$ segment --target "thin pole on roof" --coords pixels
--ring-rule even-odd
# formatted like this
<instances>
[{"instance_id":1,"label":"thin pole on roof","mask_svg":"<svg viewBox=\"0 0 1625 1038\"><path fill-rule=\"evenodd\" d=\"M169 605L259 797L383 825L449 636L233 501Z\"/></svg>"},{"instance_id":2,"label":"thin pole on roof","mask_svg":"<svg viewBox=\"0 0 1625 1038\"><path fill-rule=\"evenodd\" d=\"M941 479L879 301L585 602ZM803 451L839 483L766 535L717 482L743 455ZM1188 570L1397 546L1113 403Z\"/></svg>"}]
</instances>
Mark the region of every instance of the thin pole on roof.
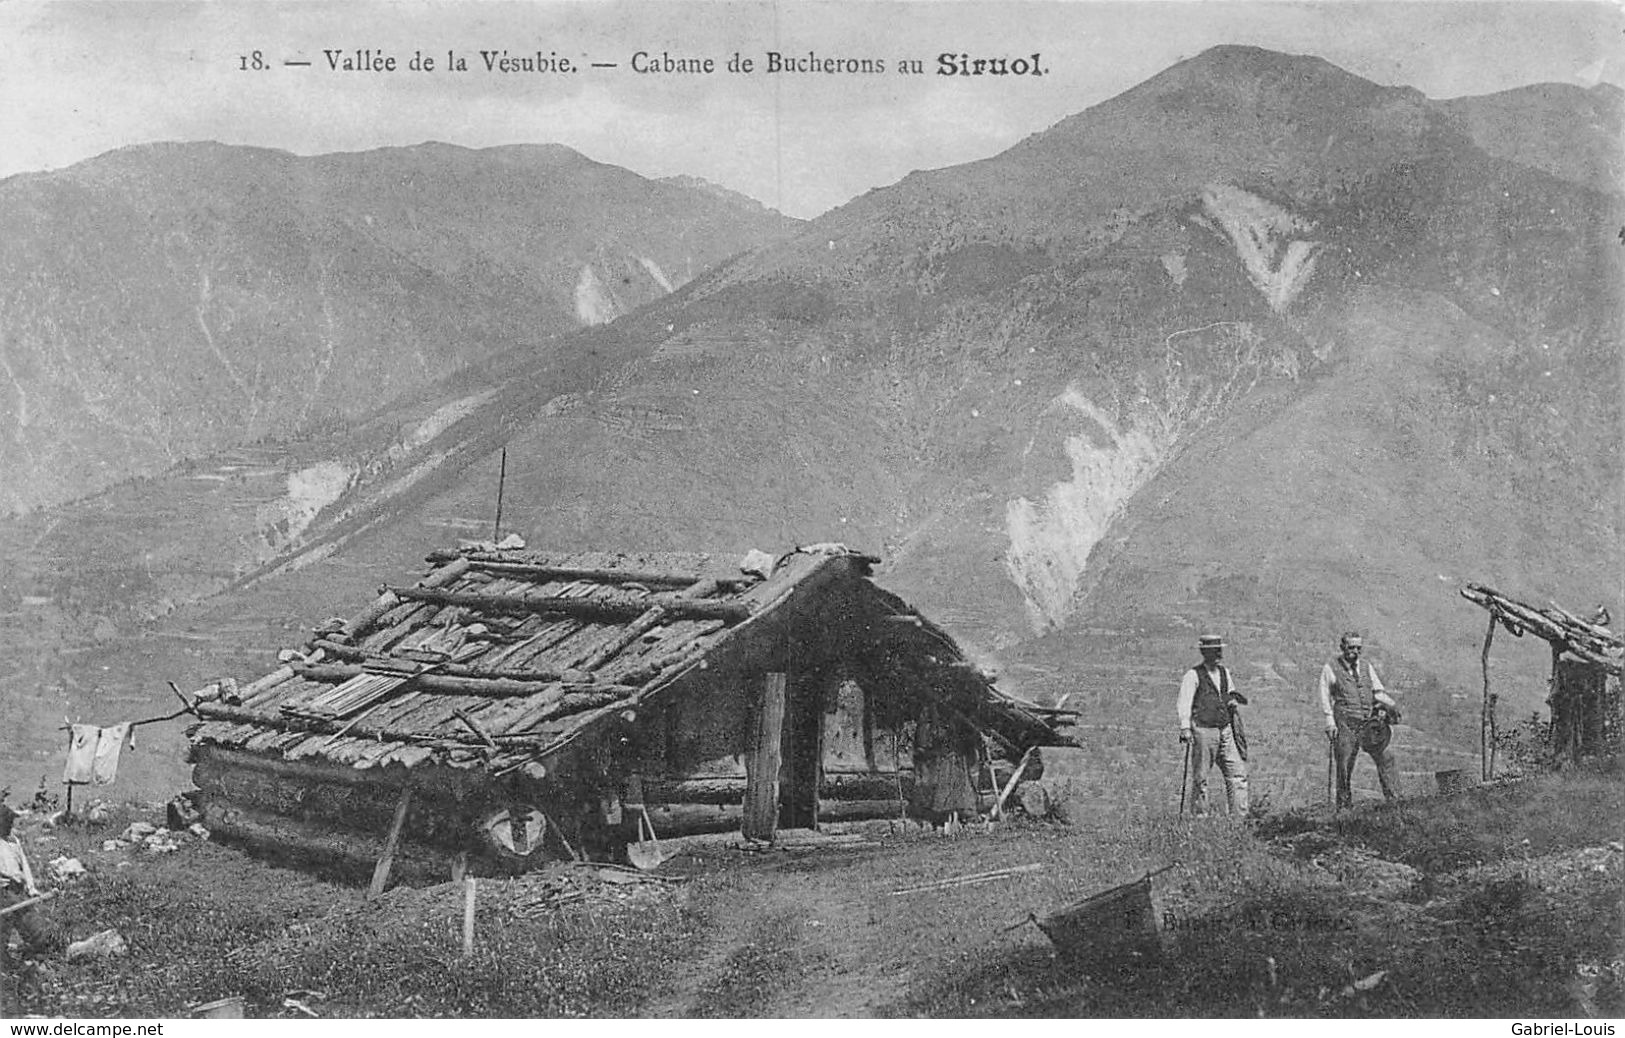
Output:
<instances>
[{"instance_id":1,"label":"thin pole on roof","mask_svg":"<svg viewBox=\"0 0 1625 1038\"><path fill-rule=\"evenodd\" d=\"M1488 781L1493 775L1493 738L1495 697L1491 693L1490 672L1490 651L1497 622L1497 613L1492 607L1489 611L1489 621L1482 649L1481 660L1483 675L1483 696L1481 708L1481 781Z\"/></svg>"},{"instance_id":2,"label":"thin pole on roof","mask_svg":"<svg viewBox=\"0 0 1625 1038\"><path fill-rule=\"evenodd\" d=\"M505 482L507 451L506 447L503 447L501 453L498 490L493 535L493 543L500 541L501 537L500 532Z\"/></svg>"}]
</instances>

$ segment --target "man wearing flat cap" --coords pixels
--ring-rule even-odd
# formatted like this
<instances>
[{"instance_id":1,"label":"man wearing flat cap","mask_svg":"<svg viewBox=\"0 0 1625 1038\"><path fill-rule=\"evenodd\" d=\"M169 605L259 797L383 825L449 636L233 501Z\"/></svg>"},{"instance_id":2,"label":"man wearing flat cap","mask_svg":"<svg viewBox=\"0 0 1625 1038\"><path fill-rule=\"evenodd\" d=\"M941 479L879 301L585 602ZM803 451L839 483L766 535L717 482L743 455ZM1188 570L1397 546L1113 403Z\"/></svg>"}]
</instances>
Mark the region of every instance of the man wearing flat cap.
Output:
<instances>
[{"instance_id":1,"label":"man wearing flat cap","mask_svg":"<svg viewBox=\"0 0 1625 1038\"><path fill-rule=\"evenodd\" d=\"M1398 796L1399 785L1395 757L1389 746L1391 724L1399 722L1400 712L1394 700L1386 691L1373 665L1362 657L1363 640L1357 631L1343 633L1339 642L1340 654L1324 666L1318 683L1318 696L1327 737L1331 744L1336 766L1336 808L1341 809L1352 805L1351 776L1360 750L1364 749L1376 764L1380 784L1384 797L1391 800Z\"/></svg>"},{"instance_id":2,"label":"man wearing flat cap","mask_svg":"<svg viewBox=\"0 0 1625 1038\"><path fill-rule=\"evenodd\" d=\"M1180 727L1180 740L1188 752L1187 763L1193 773L1192 794L1193 812L1200 816L1208 813L1207 777L1212 767L1217 765L1224 777L1230 813L1245 817L1249 810L1246 751L1233 715L1233 708L1248 701L1235 687L1229 671L1222 663L1224 644L1220 635L1200 635L1198 646L1203 660L1185 672L1181 682L1176 708Z\"/></svg>"}]
</instances>

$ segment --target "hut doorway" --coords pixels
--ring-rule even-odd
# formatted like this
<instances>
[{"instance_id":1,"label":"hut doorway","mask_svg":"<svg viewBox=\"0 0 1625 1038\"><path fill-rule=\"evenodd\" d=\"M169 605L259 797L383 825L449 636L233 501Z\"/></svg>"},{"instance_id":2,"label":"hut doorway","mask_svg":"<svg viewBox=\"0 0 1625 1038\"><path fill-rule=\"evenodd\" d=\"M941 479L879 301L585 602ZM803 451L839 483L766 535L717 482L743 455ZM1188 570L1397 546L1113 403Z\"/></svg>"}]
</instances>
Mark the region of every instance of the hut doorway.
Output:
<instances>
[{"instance_id":1,"label":"hut doorway","mask_svg":"<svg viewBox=\"0 0 1625 1038\"><path fill-rule=\"evenodd\" d=\"M818 792L822 779L823 729L823 698L820 684L809 675L803 675L789 683L783 734L779 811L780 827L816 829L819 807Z\"/></svg>"}]
</instances>

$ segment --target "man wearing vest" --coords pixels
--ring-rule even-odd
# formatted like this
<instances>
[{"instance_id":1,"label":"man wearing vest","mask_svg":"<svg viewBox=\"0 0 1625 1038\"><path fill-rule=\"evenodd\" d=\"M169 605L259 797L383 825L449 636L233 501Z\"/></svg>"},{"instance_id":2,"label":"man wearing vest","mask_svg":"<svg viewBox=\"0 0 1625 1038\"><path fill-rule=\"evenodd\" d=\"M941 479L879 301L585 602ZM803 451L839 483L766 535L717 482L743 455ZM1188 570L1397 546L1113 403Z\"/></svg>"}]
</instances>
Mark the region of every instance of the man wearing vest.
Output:
<instances>
[{"instance_id":1,"label":"man wearing vest","mask_svg":"<svg viewBox=\"0 0 1625 1038\"><path fill-rule=\"evenodd\" d=\"M1363 642L1358 632L1347 632L1340 637L1341 654L1323 667L1318 686L1319 701L1324 717L1325 731L1333 750L1336 766L1336 805L1339 810L1352 805L1351 776L1360 749L1364 748L1376 763L1380 785L1385 799L1395 799L1398 794L1397 768L1392 750L1388 746L1388 724L1399 720L1400 714L1395 702L1385 690L1373 666L1361 657Z\"/></svg>"},{"instance_id":2,"label":"man wearing vest","mask_svg":"<svg viewBox=\"0 0 1625 1038\"><path fill-rule=\"evenodd\" d=\"M1246 698L1235 689L1228 669L1222 665L1223 640L1217 635L1203 635L1198 639L1203 661L1185 672L1181 683L1176 708L1180 726L1180 740L1189 755L1187 761L1193 771L1192 800L1194 813L1198 816L1208 814L1207 776L1216 763L1225 778L1230 813L1245 817L1249 810L1245 750L1238 740L1231 712L1236 704L1246 704Z\"/></svg>"}]
</instances>

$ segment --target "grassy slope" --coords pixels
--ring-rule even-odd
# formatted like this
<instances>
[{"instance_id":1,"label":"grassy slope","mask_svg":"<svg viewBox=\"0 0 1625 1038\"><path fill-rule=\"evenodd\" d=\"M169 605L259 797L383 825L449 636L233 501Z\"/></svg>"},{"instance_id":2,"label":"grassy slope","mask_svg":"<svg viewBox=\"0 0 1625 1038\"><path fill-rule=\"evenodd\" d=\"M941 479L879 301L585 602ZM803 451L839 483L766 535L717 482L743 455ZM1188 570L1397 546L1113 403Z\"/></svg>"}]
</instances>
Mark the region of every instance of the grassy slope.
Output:
<instances>
[{"instance_id":1,"label":"grassy slope","mask_svg":"<svg viewBox=\"0 0 1625 1038\"><path fill-rule=\"evenodd\" d=\"M526 1016L584 1015L779 1016L1412 1016L1617 1015L1624 1009L1620 845L1608 845L1625 803L1619 770L1544 777L1456 796L1363 807L1339 821L1300 813L1269 815L1252 828L1159 815L1066 828L1014 825L984 837L891 837L874 849L771 854L749 860L724 851L678 865L694 878L668 895L645 888L527 918L525 881L481 883L479 946L471 961L458 957L459 896L450 886L396 890L370 906L358 894L189 840L179 852L116 866L129 852L87 851L116 830L60 833L35 854L80 853L91 874L55 901L53 915L76 936L116 925L131 944L129 958L97 963L47 963L25 989L26 1011L57 1015L171 1016L226 994L245 994L251 1016L293 1015L281 1002L292 991L325 1016ZM1012 925L1173 861L1179 865L1157 880L1157 911L1183 925L1165 932L1165 957L1094 968L1055 958L1035 928ZM894 889L1027 863L1043 867L994 883L897 896Z\"/></svg>"}]
</instances>

